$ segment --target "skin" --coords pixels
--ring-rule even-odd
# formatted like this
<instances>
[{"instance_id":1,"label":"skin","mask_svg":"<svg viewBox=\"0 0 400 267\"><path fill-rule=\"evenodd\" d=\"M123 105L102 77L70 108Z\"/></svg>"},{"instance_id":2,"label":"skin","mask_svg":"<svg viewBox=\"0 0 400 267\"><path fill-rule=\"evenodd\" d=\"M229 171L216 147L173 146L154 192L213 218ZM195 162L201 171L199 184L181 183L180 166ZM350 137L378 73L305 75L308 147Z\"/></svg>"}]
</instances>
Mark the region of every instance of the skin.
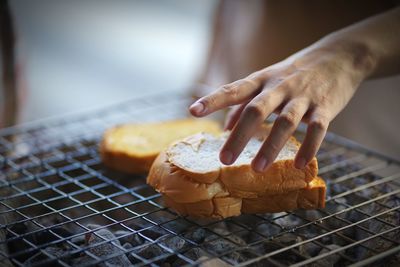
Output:
<instances>
[{"instance_id":1,"label":"skin","mask_svg":"<svg viewBox=\"0 0 400 267\"><path fill-rule=\"evenodd\" d=\"M396 8L372 17L330 34L308 47L277 63L262 69L234 82L221 86L215 91L201 98L191 105L189 109L193 116L202 117L230 106L235 106L227 117L226 126L232 132L220 152L220 159L222 163L229 165L235 161L258 127L273 112L279 114L274 123L272 130L252 162L253 169L258 172L264 172L273 162L288 139L293 133L301 120L308 124L306 136L300 149L295 157L295 166L300 169L305 167L316 154L327 131L329 124L346 105L352 97L362 81L370 77L377 77L395 74L400 72L400 8Z\"/></svg>"}]
</instances>

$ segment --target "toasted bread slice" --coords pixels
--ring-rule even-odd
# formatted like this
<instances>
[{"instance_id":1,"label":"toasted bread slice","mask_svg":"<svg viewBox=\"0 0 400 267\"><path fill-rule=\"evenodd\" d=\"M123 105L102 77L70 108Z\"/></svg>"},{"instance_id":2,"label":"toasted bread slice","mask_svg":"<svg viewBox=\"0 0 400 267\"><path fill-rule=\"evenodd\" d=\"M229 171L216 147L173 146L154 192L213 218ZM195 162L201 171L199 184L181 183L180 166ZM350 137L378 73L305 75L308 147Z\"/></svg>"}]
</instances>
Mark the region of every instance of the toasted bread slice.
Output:
<instances>
[{"instance_id":1,"label":"toasted bread slice","mask_svg":"<svg viewBox=\"0 0 400 267\"><path fill-rule=\"evenodd\" d=\"M320 177L316 177L309 183L306 188L273 195L264 195L257 198L244 198L242 204L242 213L248 213L252 214L257 213L270 213L286 211L290 211L298 209L311 209L324 208L325 204L326 186L324 181Z\"/></svg>"},{"instance_id":2,"label":"toasted bread slice","mask_svg":"<svg viewBox=\"0 0 400 267\"><path fill-rule=\"evenodd\" d=\"M227 137L226 133L217 136L206 133L199 133L176 142L166 150L167 157L169 162L184 172L186 176L199 183L211 184L219 180L226 188L233 197L254 198L266 194L276 194L303 188L317 176L318 168L316 157L302 170L294 167L294 159L300 145L294 137L291 137L279 154L277 158L268 170L262 174L254 172L251 167L251 162L263 143L263 139L256 138L252 138L233 165L227 166L222 164L219 159L219 153Z\"/></svg>"},{"instance_id":3,"label":"toasted bread slice","mask_svg":"<svg viewBox=\"0 0 400 267\"><path fill-rule=\"evenodd\" d=\"M209 120L189 119L176 120L158 123L136 124L129 124L117 126L106 131L103 137L100 147L101 156L104 164L109 167L123 172L135 174L136 173L145 173L150 169L151 165L158 154L174 141L193 134L204 131L216 134L221 133L221 127L217 122Z\"/></svg>"},{"instance_id":4,"label":"toasted bread slice","mask_svg":"<svg viewBox=\"0 0 400 267\"><path fill-rule=\"evenodd\" d=\"M312 180L307 188L296 190L274 195L265 195L258 198L246 199L228 197L215 197L209 200L204 200L191 203L179 203L170 198L167 194L163 194L164 203L167 207L171 208L182 215L189 215L195 217L204 217L220 219L235 216L242 214L271 213L287 211L292 211L298 209L316 209L325 207L325 202L326 186L324 182L321 178L317 177Z\"/></svg>"}]
</instances>

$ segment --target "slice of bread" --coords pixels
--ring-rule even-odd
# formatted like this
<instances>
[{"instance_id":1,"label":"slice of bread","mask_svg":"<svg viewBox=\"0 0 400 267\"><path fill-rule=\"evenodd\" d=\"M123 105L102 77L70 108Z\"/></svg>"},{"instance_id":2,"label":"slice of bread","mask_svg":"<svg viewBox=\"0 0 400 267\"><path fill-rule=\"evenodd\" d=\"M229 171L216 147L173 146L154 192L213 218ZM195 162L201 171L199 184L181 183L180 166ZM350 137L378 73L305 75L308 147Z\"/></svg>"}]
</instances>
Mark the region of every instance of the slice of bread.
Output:
<instances>
[{"instance_id":1,"label":"slice of bread","mask_svg":"<svg viewBox=\"0 0 400 267\"><path fill-rule=\"evenodd\" d=\"M170 163L168 160L165 152L161 152L155 161L151 169L147 178L147 183L153 187L158 191L166 195L174 201L181 203L191 203L205 200L209 200L217 196L228 196L229 194L224 188L222 184L217 181L211 184L200 183L191 179L179 168Z\"/></svg>"},{"instance_id":2,"label":"slice of bread","mask_svg":"<svg viewBox=\"0 0 400 267\"><path fill-rule=\"evenodd\" d=\"M300 208L311 209L324 207L325 195L325 182L320 178L316 177L318 170L316 158L303 170L299 170L294 167L294 158L300 144L293 138L289 140L277 159L265 173L261 174L253 172L250 165L251 160L257 152L265 136L252 139L236 162L230 166L226 166L220 163L218 156L220 149L226 138L226 133L218 136L206 133L199 133L176 142L159 154L152 167L147 178L147 183L153 187L162 194L166 205L174 209L182 215L191 215L197 217L208 217L223 218L238 215L242 213L255 213L287 211Z\"/></svg>"},{"instance_id":3,"label":"slice of bread","mask_svg":"<svg viewBox=\"0 0 400 267\"><path fill-rule=\"evenodd\" d=\"M306 188L296 190L274 195L265 195L257 198L245 199L247 198L219 197L215 197L211 199L199 201L191 203L180 203L175 201L166 194L163 194L163 197L165 205L173 209L182 215L188 215L196 217L204 217L220 219L235 216L242 214L271 213L296 210L297 209L313 209L324 208L325 206L326 187L324 182L320 177L315 177Z\"/></svg>"},{"instance_id":4,"label":"slice of bread","mask_svg":"<svg viewBox=\"0 0 400 267\"><path fill-rule=\"evenodd\" d=\"M217 136L206 133L200 133L195 135L188 137L171 145L166 151L167 157L169 162L179 168L190 178L199 183L204 183L209 184L214 183L217 179L222 182L231 195L237 197L253 198L265 194L272 194L281 193L306 187L309 182L317 176L318 168L316 157L307 165L305 169L301 170L294 167L294 159L300 145L294 137L291 137L279 154L275 161L267 171L261 174L253 171L251 167L251 162L263 143L263 139L256 138L252 138L233 165L227 166L222 164L219 159L219 153L227 137L227 133Z\"/></svg>"},{"instance_id":5,"label":"slice of bread","mask_svg":"<svg viewBox=\"0 0 400 267\"><path fill-rule=\"evenodd\" d=\"M167 207L171 208L181 215L185 216L186 215L202 218L211 218L220 219L240 215L242 212L242 198L223 197L215 198L209 200L205 200L191 203L179 203L174 201L166 195L163 195L164 202Z\"/></svg>"},{"instance_id":6,"label":"slice of bread","mask_svg":"<svg viewBox=\"0 0 400 267\"><path fill-rule=\"evenodd\" d=\"M300 209L311 209L324 208L325 204L326 186L324 181L320 177L316 177L309 183L306 188L290 191L284 193L272 195L266 195L256 198L244 198L242 204L242 213L270 213Z\"/></svg>"},{"instance_id":7,"label":"slice of bread","mask_svg":"<svg viewBox=\"0 0 400 267\"><path fill-rule=\"evenodd\" d=\"M127 124L118 126L110 129L105 132L103 139L100 145L100 151L103 163L109 167L124 172L133 174L146 172L150 169L151 165L158 154L173 142L189 135L204 131L217 134L221 132L221 127L217 122L209 120L188 119L177 120L157 123L137 124Z\"/></svg>"}]
</instances>

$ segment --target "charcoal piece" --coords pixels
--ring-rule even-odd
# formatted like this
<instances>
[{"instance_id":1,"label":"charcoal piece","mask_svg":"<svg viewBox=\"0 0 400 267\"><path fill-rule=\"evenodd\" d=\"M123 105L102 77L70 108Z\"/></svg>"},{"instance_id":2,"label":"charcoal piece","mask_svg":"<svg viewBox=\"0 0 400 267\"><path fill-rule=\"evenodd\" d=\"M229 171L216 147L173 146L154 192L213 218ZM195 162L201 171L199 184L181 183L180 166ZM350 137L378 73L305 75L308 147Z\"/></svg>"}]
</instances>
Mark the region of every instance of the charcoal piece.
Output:
<instances>
[{"instance_id":1,"label":"charcoal piece","mask_svg":"<svg viewBox=\"0 0 400 267\"><path fill-rule=\"evenodd\" d=\"M222 259L226 260L235 264L240 264L238 263L243 262L247 260L247 258L240 252L234 251L234 252L226 254L227 255L222 256Z\"/></svg>"},{"instance_id":2,"label":"charcoal piece","mask_svg":"<svg viewBox=\"0 0 400 267\"><path fill-rule=\"evenodd\" d=\"M24 262L24 266L31 266L41 262L49 258L41 252L36 253L36 254L29 258Z\"/></svg>"},{"instance_id":3,"label":"charcoal piece","mask_svg":"<svg viewBox=\"0 0 400 267\"><path fill-rule=\"evenodd\" d=\"M341 193L348 191L348 188L344 186L340 183L336 183L334 184L330 184L328 188L329 195L334 196Z\"/></svg>"},{"instance_id":4,"label":"charcoal piece","mask_svg":"<svg viewBox=\"0 0 400 267\"><path fill-rule=\"evenodd\" d=\"M188 232L184 234L184 236L185 238L194 242L198 244L199 244L204 241L206 234L206 230L203 228L198 228L193 231Z\"/></svg>"},{"instance_id":5,"label":"charcoal piece","mask_svg":"<svg viewBox=\"0 0 400 267\"><path fill-rule=\"evenodd\" d=\"M376 265L374 266L394 267L396 267L400 266L400 253L397 253L393 255L388 257L383 260L376 262Z\"/></svg>"},{"instance_id":6,"label":"charcoal piece","mask_svg":"<svg viewBox=\"0 0 400 267\"><path fill-rule=\"evenodd\" d=\"M341 257L339 253L335 253L335 254L330 255L323 258L311 264L312 267L332 267L339 261ZM319 252L320 253L317 255L322 255L336 249L342 247L335 244L330 244L326 246Z\"/></svg>"},{"instance_id":7,"label":"charcoal piece","mask_svg":"<svg viewBox=\"0 0 400 267\"><path fill-rule=\"evenodd\" d=\"M120 245L119 240L115 240L115 236L109 231L105 229L101 229L91 233L87 234L88 251L100 258L105 258L112 254L116 254L116 256L112 258L105 260L104 264L108 264L120 266L129 266L132 264L127 257L122 251L122 250L118 248L110 242L104 243L100 245L95 246L97 243L104 242L107 240L111 240L118 245Z\"/></svg>"},{"instance_id":8,"label":"charcoal piece","mask_svg":"<svg viewBox=\"0 0 400 267\"><path fill-rule=\"evenodd\" d=\"M61 264L57 262L57 259L52 259L44 253L42 251L37 253L24 262L24 266L31 266L35 265L46 266L62 266ZM66 252L57 247L48 247L44 249L47 253L57 258L58 258L62 257L65 253ZM45 261L47 262L42 262Z\"/></svg>"},{"instance_id":9,"label":"charcoal piece","mask_svg":"<svg viewBox=\"0 0 400 267\"><path fill-rule=\"evenodd\" d=\"M275 223L285 229L292 229L301 225L304 223L304 220L296 216L283 216L285 217L278 218L274 220Z\"/></svg>"},{"instance_id":10,"label":"charcoal piece","mask_svg":"<svg viewBox=\"0 0 400 267\"><path fill-rule=\"evenodd\" d=\"M296 210L296 215L302 218L303 218L308 221L316 221L323 217L323 214L317 210L298 210L297 212Z\"/></svg>"},{"instance_id":11,"label":"charcoal piece","mask_svg":"<svg viewBox=\"0 0 400 267\"><path fill-rule=\"evenodd\" d=\"M174 251L178 251L182 249L186 244L186 241L178 236L169 236L165 235L167 236L163 236L156 240L159 242L159 243L169 248Z\"/></svg>"},{"instance_id":12,"label":"charcoal piece","mask_svg":"<svg viewBox=\"0 0 400 267\"><path fill-rule=\"evenodd\" d=\"M255 227L254 232L256 233L260 233L265 238L266 238L277 235L281 230L276 226L270 223L263 223L256 226ZM252 238L255 239L257 239L259 235L254 233ZM253 240L255 241L257 240Z\"/></svg>"},{"instance_id":13,"label":"charcoal piece","mask_svg":"<svg viewBox=\"0 0 400 267\"><path fill-rule=\"evenodd\" d=\"M187 244L185 240L178 236L166 235L165 235L156 240L158 244L159 244L170 249L175 252L180 252L185 249L187 248ZM174 262L175 262L178 257L177 255L173 254L165 258L162 259L162 266L169 266Z\"/></svg>"},{"instance_id":14,"label":"charcoal piece","mask_svg":"<svg viewBox=\"0 0 400 267\"><path fill-rule=\"evenodd\" d=\"M64 250L58 247L50 246L44 249L46 252L47 253L51 255L56 258L60 258L66 255L67 251Z\"/></svg>"},{"instance_id":15,"label":"charcoal piece","mask_svg":"<svg viewBox=\"0 0 400 267\"><path fill-rule=\"evenodd\" d=\"M374 238L363 243L365 247L359 246L356 249L355 253L357 258L361 260L361 259L365 259L371 257L375 253L371 250L377 250L378 252L382 252L390 249L396 246L396 241L400 240L400 230L396 230L392 231L385 235L387 237L395 242L392 242L383 238ZM392 227L383 223L372 220L363 225L370 228L367 228L375 233L379 233L390 229ZM365 231L359 229L356 231L357 235L357 239L363 239L369 236ZM396 217L396 215L392 213L393 214L387 213L388 216Z\"/></svg>"},{"instance_id":16,"label":"charcoal piece","mask_svg":"<svg viewBox=\"0 0 400 267\"><path fill-rule=\"evenodd\" d=\"M213 231L218 234L240 246L240 245L244 246L248 244L240 237L236 235L231 233L231 232L224 229L218 228L214 228ZM206 238L205 241L215 237L215 235L211 235L211 236Z\"/></svg>"},{"instance_id":17,"label":"charcoal piece","mask_svg":"<svg viewBox=\"0 0 400 267\"><path fill-rule=\"evenodd\" d=\"M192 260L196 260L202 256L210 255L202 249L200 248L195 247L197 248L193 248L184 253L184 255Z\"/></svg>"},{"instance_id":18,"label":"charcoal piece","mask_svg":"<svg viewBox=\"0 0 400 267\"><path fill-rule=\"evenodd\" d=\"M102 225L94 224L88 224L85 226L89 229L94 230L102 227L100 226Z\"/></svg>"},{"instance_id":19,"label":"charcoal piece","mask_svg":"<svg viewBox=\"0 0 400 267\"><path fill-rule=\"evenodd\" d=\"M10 231L11 230L16 233L20 235L24 234L28 231L28 227L27 227L26 223L17 223L13 225L10 227Z\"/></svg>"},{"instance_id":20,"label":"charcoal piece","mask_svg":"<svg viewBox=\"0 0 400 267\"><path fill-rule=\"evenodd\" d=\"M233 219L236 223L240 225L249 229L254 229L257 225L259 223L259 219L253 215L245 214L240 215L242 216L234 217ZM265 213L267 214L262 214L261 216L267 219L267 220L271 218L271 214Z\"/></svg>"},{"instance_id":21,"label":"charcoal piece","mask_svg":"<svg viewBox=\"0 0 400 267\"><path fill-rule=\"evenodd\" d=\"M313 242L308 242L299 246L299 251L302 256L307 257L312 257L316 256L321 249L321 246L318 245Z\"/></svg>"},{"instance_id":22,"label":"charcoal piece","mask_svg":"<svg viewBox=\"0 0 400 267\"><path fill-rule=\"evenodd\" d=\"M223 239L216 239L208 242L206 237L206 239L204 245L205 248L212 253L219 254L217 255L222 254L232 250L236 248L237 246L231 242L227 240Z\"/></svg>"},{"instance_id":23,"label":"charcoal piece","mask_svg":"<svg viewBox=\"0 0 400 267\"><path fill-rule=\"evenodd\" d=\"M83 255L72 259L70 265L71 263L71 266L75 267L88 266L92 266L96 260L91 257L87 255Z\"/></svg>"},{"instance_id":24,"label":"charcoal piece","mask_svg":"<svg viewBox=\"0 0 400 267\"><path fill-rule=\"evenodd\" d=\"M60 239L58 236L61 236L62 238L66 238L72 235L72 233L71 233L65 229L61 228L62 227L59 227L51 229L52 232L48 231L50 230L45 230L35 233L32 238L33 238L35 244L39 245L44 244L50 243L56 241Z\"/></svg>"},{"instance_id":25,"label":"charcoal piece","mask_svg":"<svg viewBox=\"0 0 400 267\"><path fill-rule=\"evenodd\" d=\"M322 221L322 226L327 229L332 230L341 228L345 227L347 228L337 233L324 237L320 240L324 243L334 243L343 246L347 244L348 240L347 238L355 239L356 233L356 228L354 227L346 227L347 226L352 223L360 220L366 218L363 215L355 210L348 210L350 211L340 213L343 209L348 208L341 204L332 202L327 205L326 209L332 214L334 213L338 213L338 215L328 218ZM345 203L344 198L338 199L340 203Z\"/></svg>"},{"instance_id":26,"label":"charcoal piece","mask_svg":"<svg viewBox=\"0 0 400 267\"><path fill-rule=\"evenodd\" d=\"M192 226L193 228L192 224L185 220L181 219L177 219L177 220L167 222L163 224L163 228L171 230L175 233L180 233L187 232Z\"/></svg>"},{"instance_id":27,"label":"charcoal piece","mask_svg":"<svg viewBox=\"0 0 400 267\"><path fill-rule=\"evenodd\" d=\"M195 261L199 259L200 257L210 255L202 249L200 248L195 247L183 253L183 255L193 261ZM172 264L172 266L175 267L182 266L188 264L188 262L180 258L176 259Z\"/></svg>"},{"instance_id":28,"label":"charcoal piece","mask_svg":"<svg viewBox=\"0 0 400 267\"><path fill-rule=\"evenodd\" d=\"M126 254L126 255L132 264L133 264L137 263L137 259L132 255L133 246L129 243L124 243L122 247L128 251Z\"/></svg>"},{"instance_id":29,"label":"charcoal piece","mask_svg":"<svg viewBox=\"0 0 400 267\"><path fill-rule=\"evenodd\" d=\"M133 246L129 243L124 243L122 246L123 248L129 251L132 250Z\"/></svg>"},{"instance_id":30,"label":"charcoal piece","mask_svg":"<svg viewBox=\"0 0 400 267\"><path fill-rule=\"evenodd\" d=\"M354 227L349 227L342 230L340 232L334 233L328 236L322 237L324 238L320 240L324 243L334 243L342 246L346 244L347 237L348 238L354 239L355 234L355 230ZM327 229L337 229L348 225L352 222L348 222L335 218L332 217L324 221L322 225Z\"/></svg>"},{"instance_id":31,"label":"charcoal piece","mask_svg":"<svg viewBox=\"0 0 400 267\"><path fill-rule=\"evenodd\" d=\"M164 250L155 244L148 243L148 244L133 251L135 254L145 259L151 259L162 255L165 254ZM133 256L133 253L130 253L128 257L130 261L134 264L140 263L139 259Z\"/></svg>"},{"instance_id":32,"label":"charcoal piece","mask_svg":"<svg viewBox=\"0 0 400 267\"><path fill-rule=\"evenodd\" d=\"M143 231L141 231L142 234L147 237L153 240L157 240L156 239L167 234L167 232L163 229L159 227L154 226L154 227L149 228Z\"/></svg>"},{"instance_id":33,"label":"charcoal piece","mask_svg":"<svg viewBox=\"0 0 400 267\"><path fill-rule=\"evenodd\" d=\"M22 236L18 238L8 242L7 241L9 253L11 254L18 253L16 252L22 253L16 257L14 258L21 262L24 262L39 252L39 250L36 250L28 251L32 247L22 240ZM11 231L15 232L18 236L27 233L28 229L26 223L19 223L12 225L10 228ZM6 234L6 239L15 238L16 236L7 231ZM30 241L34 241L28 238L32 236L28 236L24 237ZM23 253L20 252L26 251Z\"/></svg>"},{"instance_id":34,"label":"charcoal piece","mask_svg":"<svg viewBox=\"0 0 400 267\"><path fill-rule=\"evenodd\" d=\"M199 258L197 262L199 262L199 267L216 267L214 266L222 267L226 267L233 266L220 259L216 258L209 258L205 256L203 256Z\"/></svg>"},{"instance_id":35,"label":"charcoal piece","mask_svg":"<svg viewBox=\"0 0 400 267\"><path fill-rule=\"evenodd\" d=\"M365 199L365 200L369 200L370 199L375 198L384 193L383 189L381 192L379 189L378 189L374 187L372 188L366 188L362 190L357 192L357 195Z\"/></svg>"},{"instance_id":36,"label":"charcoal piece","mask_svg":"<svg viewBox=\"0 0 400 267\"><path fill-rule=\"evenodd\" d=\"M56 234L64 238L67 238L73 235L70 231L63 227L54 227L56 228L52 228L51 231L52 231Z\"/></svg>"},{"instance_id":37,"label":"charcoal piece","mask_svg":"<svg viewBox=\"0 0 400 267\"><path fill-rule=\"evenodd\" d=\"M257 258L261 255L264 255L264 253L258 254L255 249L252 246L251 248L241 249L225 256L223 258L224 260L228 259L227 263L228 262L237 264L245 262L251 259ZM254 267L258 267L265 266L260 261L252 264L250 266Z\"/></svg>"},{"instance_id":38,"label":"charcoal piece","mask_svg":"<svg viewBox=\"0 0 400 267\"><path fill-rule=\"evenodd\" d=\"M239 252L235 251L229 252L241 246L245 246L246 242L239 237L235 235L230 233L223 229L214 229L214 231L220 233L218 234L224 235L229 234L228 236L224 236L224 238L218 237L216 235L212 235L205 238L203 246L209 251L211 255L216 254L214 255L219 255L224 254L222 258L228 259L233 262L237 263L245 261L247 259Z\"/></svg>"},{"instance_id":39,"label":"charcoal piece","mask_svg":"<svg viewBox=\"0 0 400 267\"><path fill-rule=\"evenodd\" d=\"M301 237L290 233L286 233L286 234L276 237L263 243L263 254L265 254L271 252L290 246L294 244L302 241ZM273 256L274 259L281 261L281 260L286 261L293 263L298 261L302 259L300 255L301 255L300 248L299 247L297 248L291 249ZM259 252L261 252L259 247Z\"/></svg>"},{"instance_id":40,"label":"charcoal piece","mask_svg":"<svg viewBox=\"0 0 400 267\"><path fill-rule=\"evenodd\" d=\"M1 228L0 229L0 251L3 253L0 253L0 266L7 267L13 267L13 265L9 259L7 258L8 252L7 244L4 242L6 239L6 230ZM1 218L0 219L0 225L3 225L3 222ZM0 210L1 212L1 207Z\"/></svg>"},{"instance_id":41,"label":"charcoal piece","mask_svg":"<svg viewBox=\"0 0 400 267\"><path fill-rule=\"evenodd\" d=\"M379 195L385 191L379 189L383 188L379 185L377 186L365 188L364 189L357 192L358 195L366 199L369 199L377 197ZM370 183L369 179L365 177L357 177L351 180L356 185L353 187L360 186Z\"/></svg>"},{"instance_id":42,"label":"charcoal piece","mask_svg":"<svg viewBox=\"0 0 400 267\"><path fill-rule=\"evenodd\" d=\"M395 243L382 238L374 238L364 243L364 247L365 246L371 249L368 249L360 246L356 248L355 254L359 260L364 259L370 257L375 253L372 252L371 248L378 251L381 252L388 250L392 248L397 245ZM361 224L366 228L375 233L380 233L389 230L394 227L376 219L371 219ZM399 225L400 219L400 214L397 210L385 213L385 214L378 217L384 221L393 225ZM366 213L372 215L383 212L387 210L387 208L374 202L364 206L362 208ZM393 207L400 206L400 199L396 197L390 197L385 199L380 203L388 207ZM395 241L400 240L400 230L393 230L384 236ZM363 239L370 235L360 229L356 231L358 241L359 240Z\"/></svg>"},{"instance_id":43,"label":"charcoal piece","mask_svg":"<svg viewBox=\"0 0 400 267\"><path fill-rule=\"evenodd\" d=\"M327 235L329 236L325 236L319 239L318 240L322 243L324 244L329 243L333 243L331 239L332 239L331 236L332 235Z\"/></svg>"},{"instance_id":44,"label":"charcoal piece","mask_svg":"<svg viewBox=\"0 0 400 267\"><path fill-rule=\"evenodd\" d=\"M70 241L75 244L78 245L83 245L85 242L85 235L83 234L81 234L72 238L71 239Z\"/></svg>"},{"instance_id":45,"label":"charcoal piece","mask_svg":"<svg viewBox=\"0 0 400 267\"><path fill-rule=\"evenodd\" d=\"M240 237L224 229L217 228L212 230L223 237L220 237L214 234L209 236L205 238L203 245L210 253L218 255L225 254L224 257L236 263L238 263L246 260L246 258L238 252L233 250L247 245L247 243Z\"/></svg>"},{"instance_id":46,"label":"charcoal piece","mask_svg":"<svg viewBox=\"0 0 400 267\"><path fill-rule=\"evenodd\" d=\"M138 246L144 243L144 239L137 234L128 231L120 230L114 233L116 237L120 240L121 243L130 243L133 247Z\"/></svg>"}]
</instances>

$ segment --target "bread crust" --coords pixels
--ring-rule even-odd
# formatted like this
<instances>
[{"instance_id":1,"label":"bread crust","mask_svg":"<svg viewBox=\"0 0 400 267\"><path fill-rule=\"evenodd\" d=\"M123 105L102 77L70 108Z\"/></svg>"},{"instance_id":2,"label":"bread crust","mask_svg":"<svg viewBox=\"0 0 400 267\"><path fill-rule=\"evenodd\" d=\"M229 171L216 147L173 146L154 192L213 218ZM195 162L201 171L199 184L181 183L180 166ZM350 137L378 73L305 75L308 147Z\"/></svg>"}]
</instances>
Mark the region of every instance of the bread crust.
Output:
<instances>
[{"instance_id":1,"label":"bread crust","mask_svg":"<svg viewBox=\"0 0 400 267\"><path fill-rule=\"evenodd\" d=\"M186 215L202 218L210 218L221 219L234 216L237 216L241 214L242 203L242 199L238 198L227 197L217 198L190 203L179 203L174 201L166 195L163 195L164 204L168 207L172 208L181 215L185 216Z\"/></svg>"},{"instance_id":2,"label":"bread crust","mask_svg":"<svg viewBox=\"0 0 400 267\"><path fill-rule=\"evenodd\" d=\"M169 162L167 154L163 151L155 160L147 178L147 183L161 193L163 197L165 205L173 209L182 215L188 215L196 217L223 218L240 215L242 213L260 213L288 211L298 209L310 209L323 208L325 204L325 195L326 189L324 181L318 177L314 178L311 182L300 188L291 185L278 187L279 190L271 190L263 193L251 194L236 193L225 187L218 178L213 184L200 183L190 178L178 167Z\"/></svg>"},{"instance_id":3,"label":"bread crust","mask_svg":"<svg viewBox=\"0 0 400 267\"><path fill-rule=\"evenodd\" d=\"M163 193L164 204L168 207L173 209L181 215L189 215L194 217L207 218L214 218L218 219L236 216L243 214L272 213L286 211L290 211L298 209L316 209L325 207L325 199L326 189L325 184L321 178L318 177L314 179L317 179L321 181L318 186L313 186L301 189L274 195L266 195L256 198L247 199L249 198L218 197L208 200L204 200L191 203L178 203Z\"/></svg>"},{"instance_id":4,"label":"bread crust","mask_svg":"<svg viewBox=\"0 0 400 267\"><path fill-rule=\"evenodd\" d=\"M261 174L253 171L250 165L234 166L227 166L222 169L220 179L232 196L246 198L255 198L267 194L277 194L295 190L305 188L310 181L317 175L317 165L315 157L313 160L304 170L296 169L293 160L284 160L274 162L266 172Z\"/></svg>"},{"instance_id":5,"label":"bread crust","mask_svg":"<svg viewBox=\"0 0 400 267\"><path fill-rule=\"evenodd\" d=\"M325 200L326 188L325 184L321 178L317 177L305 188L272 195L266 195L256 198L243 198L242 213L270 213L300 209L310 209L325 208Z\"/></svg>"},{"instance_id":6,"label":"bread crust","mask_svg":"<svg viewBox=\"0 0 400 267\"><path fill-rule=\"evenodd\" d=\"M218 181L211 184L199 183L191 179L179 168L175 166L167 160L167 156L165 152L161 152L154 162L147 178L147 183L153 187L159 192L166 195L174 201L180 203L191 203L205 200L209 200L217 196L227 196L228 193Z\"/></svg>"}]
</instances>

